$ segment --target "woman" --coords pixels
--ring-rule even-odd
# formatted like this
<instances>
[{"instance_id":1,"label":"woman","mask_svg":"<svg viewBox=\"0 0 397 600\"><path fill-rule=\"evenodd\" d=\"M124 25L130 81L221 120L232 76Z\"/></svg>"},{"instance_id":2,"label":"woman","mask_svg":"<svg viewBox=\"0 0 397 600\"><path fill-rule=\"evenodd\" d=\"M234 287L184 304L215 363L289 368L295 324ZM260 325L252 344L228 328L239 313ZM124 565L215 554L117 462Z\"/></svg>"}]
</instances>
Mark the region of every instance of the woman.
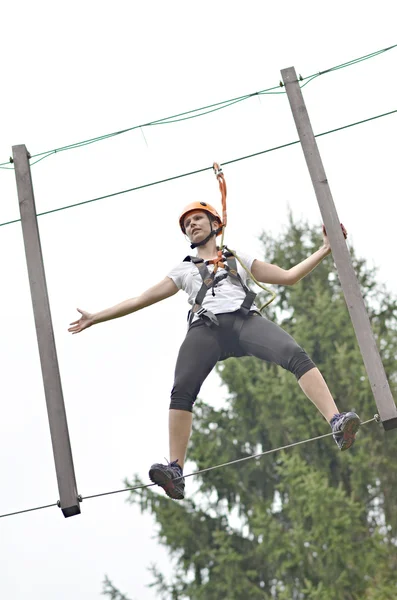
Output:
<instances>
[{"instance_id":1,"label":"woman","mask_svg":"<svg viewBox=\"0 0 397 600\"><path fill-rule=\"evenodd\" d=\"M69 331L75 335L94 324L127 315L172 296L182 289L188 294L191 306L188 332L179 352L172 391L169 416L170 464L153 464L148 474L151 480L163 488L168 496L174 499L184 499L184 485L183 470L188 442L191 434L193 405L203 382L218 361L233 356L254 356L281 366L294 374L302 390L330 424L338 447L342 450L350 449L361 421L354 412L340 413L325 381L313 362L293 338L274 323L260 316L253 302L253 294L246 285L248 277L242 263L259 282L292 286L313 270L331 251L325 231L323 246L302 262L287 270L240 253L241 264L229 253L220 258L215 237L222 232L221 218L213 207L204 202L195 202L184 208L179 221L182 232L188 236L192 248L197 248L197 257L188 257L176 267L160 282L137 297L125 301L113 307L94 314L79 310L81 318L71 324Z\"/></svg>"}]
</instances>

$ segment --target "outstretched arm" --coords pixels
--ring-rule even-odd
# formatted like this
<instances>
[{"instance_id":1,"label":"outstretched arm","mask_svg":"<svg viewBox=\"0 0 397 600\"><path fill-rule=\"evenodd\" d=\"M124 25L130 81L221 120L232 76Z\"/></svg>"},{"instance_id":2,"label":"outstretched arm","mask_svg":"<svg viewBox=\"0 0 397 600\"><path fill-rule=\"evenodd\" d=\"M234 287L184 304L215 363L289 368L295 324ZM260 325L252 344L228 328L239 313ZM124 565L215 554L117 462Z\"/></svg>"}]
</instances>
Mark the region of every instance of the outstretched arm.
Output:
<instances>
[{"instance_id":1,"label":"outstretched arm","mask_svg":"<svg viewBox=\"0 0 397 600\"><path fill-rule=\"evenodd\" d=\"M323 245L315 252L307 258L290 269L286 270L276 265L257 260L254 261L251 269L252 273L257 280L264 283L284 285L293 285L298 282L315 268L327 256L331 253L329 241L324 228L323 229ZM345 239L348 234L342 224L342 229Z\"/></svg>"},{"instance_id":2,"label":"outstretched arm","mask_svg":"<svg viewBox=\"0 0 397 600\"><path fill-rule=\"evenodd\" d=\"M96 313L91 313L78 309L77 310L82 315L80 319L71 323L68 331L73 334L78 333L94 324L121 317L137 311L141 309L163 300L177 293L179 290L171 278L165 277L162 281L145 291L139 296L124 301L112 307Z\"/></svg>"}]
</instances>

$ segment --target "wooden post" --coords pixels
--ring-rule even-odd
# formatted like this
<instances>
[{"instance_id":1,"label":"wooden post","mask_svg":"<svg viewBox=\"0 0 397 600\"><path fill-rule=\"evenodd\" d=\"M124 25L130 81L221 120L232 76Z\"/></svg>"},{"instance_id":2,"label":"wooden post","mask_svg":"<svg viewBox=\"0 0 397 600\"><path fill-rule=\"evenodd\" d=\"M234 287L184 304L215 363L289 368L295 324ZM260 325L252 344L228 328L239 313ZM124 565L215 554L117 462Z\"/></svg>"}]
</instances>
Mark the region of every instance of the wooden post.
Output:
<instances>
[{"instance_id":1,"label":"wooden post","mask_svg":"<svg viewBox=\"0 0 397 600\"><path fill-rule=\"evenodd\" d=\"M364 302L348 249L341 230L340 221L333 200L313 131L294 67L290 67L281 71L283 80L297 129L320 209L330 242L334 259L347 305L353 325L380 417L385 430L389 430L397 427L397 409L389 386Z\"/></svg>"},{"instance_id":2,"label":"wooden post","mask_svg":"<svg viewBox=\"0 0 397 600\"><path fill-rule=\"evenodd\" d=\"M59 505L65 517L76 515L80 513L80 503L77 490L71 448L57 356L49 302L41 247L36 212L28 153L25 145L18 145L12 147L24 243L36 329L47 408L57 478L60 498Z\"/></svg>"}]
</instances>

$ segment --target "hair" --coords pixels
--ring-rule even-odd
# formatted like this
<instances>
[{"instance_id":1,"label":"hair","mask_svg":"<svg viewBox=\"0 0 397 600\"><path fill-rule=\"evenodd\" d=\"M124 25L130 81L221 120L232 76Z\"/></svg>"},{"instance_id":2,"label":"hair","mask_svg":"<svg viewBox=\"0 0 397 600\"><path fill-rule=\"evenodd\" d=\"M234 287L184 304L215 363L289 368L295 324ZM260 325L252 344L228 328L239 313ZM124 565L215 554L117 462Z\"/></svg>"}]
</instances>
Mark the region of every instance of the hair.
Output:
<instances>
[{"instance_id":1,"label":"hair","mask_svg":"<svg viewBox=\"0 0 397 600\"><path fill-rule=\"evenodd\" d=\"M210 213L207 213L208 216L211 222L212 223L217 222L219 227L221 223L220 219L217 217L216 217Z\"/></svg>"}]
</instances>

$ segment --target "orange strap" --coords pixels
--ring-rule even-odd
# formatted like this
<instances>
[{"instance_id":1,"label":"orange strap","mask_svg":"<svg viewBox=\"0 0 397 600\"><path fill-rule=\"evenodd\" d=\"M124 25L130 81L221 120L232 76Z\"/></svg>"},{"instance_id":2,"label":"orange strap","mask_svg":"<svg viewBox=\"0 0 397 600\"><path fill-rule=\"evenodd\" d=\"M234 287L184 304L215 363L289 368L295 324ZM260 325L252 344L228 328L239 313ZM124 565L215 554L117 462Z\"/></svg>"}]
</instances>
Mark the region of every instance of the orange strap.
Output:
<instances>
[{"instance_id":1,"label":"orange strap","mask_svg":"<svg viewBox=\"0 0 397 600\"><path fill-rule=\"evenodd\" d=\"M225 178L222 169L219 164L214 162L213 165L213 169L218 181L221 194L222 210L222 222L223 230L226 226L227 222L227 215L226 202L227 190ZM217 271L218 267L225 268L225 265L222 261L222 249L218 250L218 254L217 258L212 260L208 261L209 264L214 264L214 275Z\"/></svg>"},{"instance_id":2,"label":"orange strap","mask_svg":"<svg viewBox=\"0 0 397 600\"><path fill-rule=\"evenodd\" d=\"M227 190L225 178L222 169L219 164L214 162L213 165L214 172L218 180L220 192L221 192L222 210L222 222L224 229L227 224L227 217L226 202Z\"/></svg>"},{"instance_id":3,"label":"orange strap","mask_svg":"<svg viewBox=\"0 0 397 600\"><path fill-rule=\"evenodd\" d=\"M213 270L214 275L215 275L218 269L218 267L223 268L225 268L225 264L222 261L222 250L218 250L217 254L218 254L217 258L215 259L210 260L206 261L208 264L214 264L214 272Z\"/></svg>"}]
</instances>

